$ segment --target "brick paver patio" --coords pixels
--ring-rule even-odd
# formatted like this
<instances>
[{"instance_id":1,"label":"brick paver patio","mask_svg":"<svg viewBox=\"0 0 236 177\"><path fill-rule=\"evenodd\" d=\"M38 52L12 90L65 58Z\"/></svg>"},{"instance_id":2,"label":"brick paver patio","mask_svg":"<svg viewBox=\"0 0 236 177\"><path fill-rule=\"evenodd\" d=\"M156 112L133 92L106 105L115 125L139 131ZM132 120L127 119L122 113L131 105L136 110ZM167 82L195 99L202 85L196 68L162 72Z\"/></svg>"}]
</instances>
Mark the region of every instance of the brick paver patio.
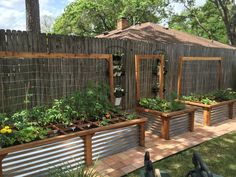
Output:
<instances>
[{"instance_id":1,"label":"brick paver patio","mask_svg":"<svg viewBox=\"0 0 236 177\"><path fill-rule=\"evenodd\" d=\"M139 147L131 149L121 153L106 157L98 161L96 165L96 170L101 174L105 176L115 177L119 177L131 172L143 166L143 160L145 151L149 151L151 156L151 161L156 161L189 148L197 145L201 143L222 135L236 130L236 119L231 119L233 120L228 120L222 123L209 127L204 127L201 125L195 125L195 131L186 133L175 137L170 140L166 140L162 139L157 136L150 133L151 132L146 132L145 147Z\"/></svg>"}]
</instances>

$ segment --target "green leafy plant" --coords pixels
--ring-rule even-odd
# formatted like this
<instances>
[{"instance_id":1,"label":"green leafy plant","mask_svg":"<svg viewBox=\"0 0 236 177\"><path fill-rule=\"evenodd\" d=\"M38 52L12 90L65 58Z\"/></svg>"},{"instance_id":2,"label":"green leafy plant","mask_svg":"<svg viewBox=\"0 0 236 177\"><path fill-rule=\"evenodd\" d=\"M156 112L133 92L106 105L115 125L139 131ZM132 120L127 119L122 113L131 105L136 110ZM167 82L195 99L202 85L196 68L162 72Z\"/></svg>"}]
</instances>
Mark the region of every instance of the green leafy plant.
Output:
<instances>
[{"instance_id":1,"label":"green leafy plant","mask_svg":"<svg viewBox=\"0 0 236 177\"><path fill-rule=\"evenodd\" d=\"M170 100L162 99L160 97L152 98L144 98L140 99L139 104L144 107L147 108L163 112L169 112L181 110L185 108L185 106L181 103L175 100L175 99L172 94L172 96L168 99Z\"/></svg>"},{"instance_id":2,"label":"green leafy plant","mask_svg":"<svg viewBox=\"0 0 236 177\"><path fill-rule=\"evenodd\" d=\"M127 119L128 120L132 120L136 118L137 118L137 114L134 112L130 114L128 114L125 116Z\"/></svg>"},{"instance_id":3,"label":"green leafy plant","mask_svg":"<svg viewBox=\"0 0 236 177\"><path fill-rule=\"evenodd\" d=\"M48 130L44 128L40 127L33 126L29 126L29 127L22 128L21 130L15 132L15 137L17 142L22 143L20 144L29 142L39 139L44 139L46 137Z\"/></svg>"},{"instance_id":4,"label":"green leafy plant","mask_svg":"<svg viewBox=\"0 0 236 177\"><path fill-rule=\"evenodd\" d=\"M236 99L236 92L229 88L224 90L219 90L205 94L191 94L188 96L184 96L180 99L182 99L186 101L190 101L202 103L207 105L211 105L217 103L217 102L226 101L234 99Z\"/></svg>"}]
</instances>

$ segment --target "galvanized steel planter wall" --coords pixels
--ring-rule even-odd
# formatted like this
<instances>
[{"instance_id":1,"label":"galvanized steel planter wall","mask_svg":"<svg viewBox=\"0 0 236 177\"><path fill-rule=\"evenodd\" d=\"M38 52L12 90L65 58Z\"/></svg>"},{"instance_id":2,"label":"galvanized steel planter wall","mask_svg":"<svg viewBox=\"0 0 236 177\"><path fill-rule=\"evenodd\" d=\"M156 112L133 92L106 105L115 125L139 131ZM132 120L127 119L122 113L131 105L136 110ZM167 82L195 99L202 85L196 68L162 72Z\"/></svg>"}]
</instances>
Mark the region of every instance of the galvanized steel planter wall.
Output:
<instances>
[{"instance_id":1,"label":"galvanized steel planter wall","mask_svg":"<svg viewBox=\"0 0 236 177\"><path fill-rule=\"evenodd\" d=\"M194 113L195 109L189 109L191 108L182 111L178 111L170 113L163 113L156 111L139 107L136 109L139 115L143 116L148 118L148 120L145 127L147 131L149 131L153 133L166 139L170 139L170 138L181 134L189 131L193 131L194 127Z\"/></svg>"},{"instance_id":2,"label":"galvanized steel planter wall","mask_svg":"<svg viewBox=\"0 0 236 177\"><path fill-rule=\"evenodd\" d=\"M80 164L92 165L93 160L113 154L124 151L128 149L139 145L144 146L145 140L145 127L146 118L134 119L136 120L127 121L87 130L65 135L58 136L42 140L15 146L0 149L0 177L4 176L9 177L17 176L21 177L26 176L45 176L53 168L57 166L61 167L70 166L77 166Z\"/></svg>"},{"instance_id":3,"label":"galvanized steel planter wall","mask_svg":"<svg viewBox=\"0 0 236 177\"><path fill-rule=\"evenodd\" d=\"M12 153L10 153L4 158L3 163L3 169L4 177L7 176L11 177L16 176L22 177L25 176L45 176L48 172L49 169L58 166L63 166L68 165L69 161L71 166L82 164L84 164L84 145L83 140L79 137L73 138L68 140L49 144L45 145L27 149Z\"/></svg>"},{"instance_id":4,"label":"galvanized steel planter wall","mask_svg":"<svg viewBox=\"0 0 236 177\"><path fill-rule=\"evenodd\" d=\"M101 132L97 132L92 138L92 152L93 160L121 152L131 148L136 147L139 145L139 130L138 126L132 126L128 127L112 130Z\"/></svg>"},{"instance_id":5,"label":"galvanized steel planter wall","mask_svg":"<svg viewBox=\"0 0 236 177\"><path fill-rule=\"evenodd\" d=\"M228 119L232 119L232 118L236 117L236 100L232 100L228 101L222 102L212 105L207 105L199 103L187 101L183 101L185 104L197 107L197 109L195 113L195 121L204 125L210 126L224 121Z\"/></svg>"}]
</instances>

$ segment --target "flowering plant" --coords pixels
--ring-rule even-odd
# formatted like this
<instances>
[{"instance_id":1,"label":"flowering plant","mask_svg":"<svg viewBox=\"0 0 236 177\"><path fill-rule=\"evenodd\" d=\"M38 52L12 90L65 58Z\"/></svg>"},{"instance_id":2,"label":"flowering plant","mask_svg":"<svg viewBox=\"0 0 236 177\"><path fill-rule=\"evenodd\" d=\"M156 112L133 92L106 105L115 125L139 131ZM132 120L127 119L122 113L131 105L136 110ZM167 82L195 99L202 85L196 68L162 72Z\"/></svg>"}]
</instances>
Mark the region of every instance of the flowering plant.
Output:
<instances>
[{"instance_id":1,"label":"flowering plant","mask_svg":"<svg viewBox=\"0 0 236 177\"><path fill-rule=\"evenodd\" d=\"M13 144L15 141L14 137L12 135L12 129L8 126L3 127L5 128L0 129L0 147L3 147L7 145Z\"/></svg>"},{"instance_id":2,"label":"flowering plant","mask_svg":"<svg viewBox=\"0 0 236 177\"><path fill-rule=\"evenodd\" d=\"M125 95L125 93L124 89L123 89L119 86L115 88L114 93L115 97L118 98L119 98Z\"/></svg>"}]
</instances>

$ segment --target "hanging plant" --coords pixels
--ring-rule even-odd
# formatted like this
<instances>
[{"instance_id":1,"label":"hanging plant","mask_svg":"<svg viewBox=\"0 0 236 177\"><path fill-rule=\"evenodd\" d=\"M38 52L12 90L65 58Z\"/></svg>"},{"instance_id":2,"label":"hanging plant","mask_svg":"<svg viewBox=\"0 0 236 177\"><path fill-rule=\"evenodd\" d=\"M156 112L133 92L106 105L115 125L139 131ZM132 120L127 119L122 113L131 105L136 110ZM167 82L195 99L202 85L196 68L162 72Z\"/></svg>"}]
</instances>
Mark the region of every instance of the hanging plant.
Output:
<instances>
[{"instance_id":1,"label":"hanging plant","mask_svg":"<svg viewBox=\"0 0 236 177\"><path fill-rule=\"evenodd\" d=\"M123 75L124 75L124 70L123 65L114 65L113 68L113 76L115 77L119 77Z\"/></svg>"},{"instance_id":2,"label":"hanging plant","mask_svg":"<svg viewBox=\"0 0 236 177\"><path fill-rule=\"evenodd\" d=\"M124 89L119 86L117 86L116 88L115 86L114 92L114 96L117 98L123 97L125 94L125 93Z\"/></svg>"}]
</instances>

